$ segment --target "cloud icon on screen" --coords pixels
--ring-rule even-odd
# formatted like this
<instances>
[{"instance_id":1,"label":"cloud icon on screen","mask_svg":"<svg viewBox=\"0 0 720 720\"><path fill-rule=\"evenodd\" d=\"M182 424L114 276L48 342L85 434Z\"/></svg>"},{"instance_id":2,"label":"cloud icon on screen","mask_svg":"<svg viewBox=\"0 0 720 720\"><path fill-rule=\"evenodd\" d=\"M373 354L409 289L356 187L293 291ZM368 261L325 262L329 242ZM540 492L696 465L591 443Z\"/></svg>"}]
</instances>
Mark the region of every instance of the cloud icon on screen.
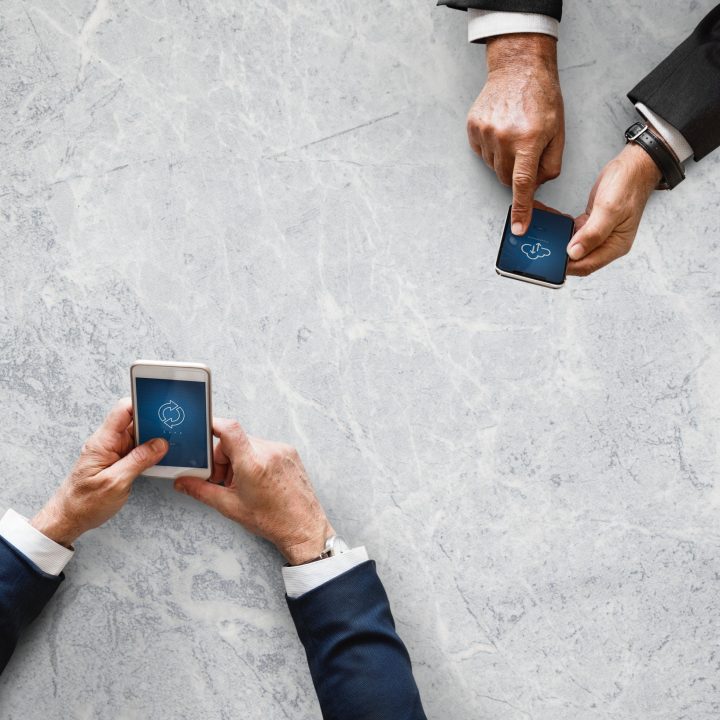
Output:
<instances>
[{"instance_id":1,"label":"cloud icon on screen","mask_svg":"<svg viewBox=\"0 0 720 720\"><path fill-rule=\"evenodd\" d=\"M185 414L183 409L180 405L173 401L169 400L158 408L158 418L170 429L182 424L185 419Z\"/></svg>"},{"instance_id":2,"label":"cloud icon on screen","mask_svg":"<svg viewBox=\"0 0 720 720\"><path fill-rule=\"evenodd\" d=\"M521 251L531 260L541 259L550 255L552 251L537 241L536 243L526 243L521 246Z\"/></svg>"}]
</instances>

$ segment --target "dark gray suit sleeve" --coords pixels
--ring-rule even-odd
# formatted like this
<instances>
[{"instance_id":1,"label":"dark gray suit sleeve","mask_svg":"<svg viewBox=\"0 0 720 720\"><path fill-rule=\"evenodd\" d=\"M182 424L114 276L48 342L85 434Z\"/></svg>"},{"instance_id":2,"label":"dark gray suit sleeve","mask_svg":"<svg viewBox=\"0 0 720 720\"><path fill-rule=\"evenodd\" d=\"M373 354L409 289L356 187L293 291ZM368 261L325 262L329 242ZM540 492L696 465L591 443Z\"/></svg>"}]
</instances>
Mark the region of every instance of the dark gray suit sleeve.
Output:
<instances>
[{"instance_id":1,"label":"dark gray suit sleeve","mask_svg":"<svg viewBox=\"0 0 720 720\"><path fill-rule=\"evenodd\" d=\"M542 14L550 16L560 21L562 13L562 0L438 0L438 5L444 5L454 9L466 10L471 9L478 9L509 12L518 12Z\"/></svg>"},{"instance_id":2,"label":"dark gray suit sleeve","mask_svg":"<svg viewBox=\"0 0 720 720\"><path fill-rule=\"evenodd\" d=\"M628 95L633 103L641 102L680 131L693 149L695 160L700 160L720 145L720 4L703 19L691 35L637 85Z\"/></svg>"},{"instance_id":3,"label":"dark gray suit sleeve","mask_svg":"<svg viewBox=\"0 0 720 720\"><path fill-rule=\"evenodd\" d=\"M305 650L324 720L426 720L408 653L396 631L388 599L373 562L368 560L300 597L286 600Z\"/></svg>"},{"instance_id":4,"label":"dark gray suit sleeve","mask_svg":"<svg viewBox=\"0 0 720 720\"><path fill-rule=\"evenodd\" d=\"M13 546L0 537L0 673L4 669L14 650L19 637L26 626L34 620L55 592L64 578L64 575L56 576L47 575L41 571Z\"/></svg>"}]
</instances>

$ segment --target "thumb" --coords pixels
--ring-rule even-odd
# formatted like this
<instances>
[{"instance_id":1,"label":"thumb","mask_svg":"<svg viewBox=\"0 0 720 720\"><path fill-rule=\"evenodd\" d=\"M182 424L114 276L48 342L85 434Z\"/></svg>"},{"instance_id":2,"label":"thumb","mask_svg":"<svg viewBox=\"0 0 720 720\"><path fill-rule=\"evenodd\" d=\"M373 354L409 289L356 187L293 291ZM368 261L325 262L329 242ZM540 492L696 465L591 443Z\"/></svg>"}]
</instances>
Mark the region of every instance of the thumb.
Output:
<instances>
[{"instance_id":1,"label":"thumb","mask_svg":"<svg viewBox=\"0 0 720 720\"><path fill-rule=\"evenodd\" d=\"M114 464L114 471L119 479L129 482L135 481L136 477L159 462L167 452L169 448L167 441L161 438L155 438L134 448L125 456Z\"/></svg>"},{"instance_id":2,"label":"thumb","mask_svg":"<svg viewBox=\"0 0 720 720\"><path fill-rule=\"evenodd\" d=\"M615 224L613 216L600 208L595 208L573 237L568 245L567 253L571 260L578 260L584 257L604 243L613 231Z\"/></svg>"},{"instance_id":3,"label":"thumb","mask_svg":"<svg viewBox=\"0 0 720 720\"><path fill-rule=\"evenodd\" d=\"M236 498L231 490L221 485L217 485L200 478L186 476L177 478L174 483L174 489L181 493L186 494L203 503L213 508L225 516L235 519L237 513L233 513L233 506L236 502Z\"/></svg>"},{"instance_id":4,"label":"thumb","mask_svg":"<svg viewBox=\"0 0 720 720\"><path fill-rule=\"evenodd\" d=\"M527 231L532 216L533 198L537 183L538 158L532 155L517 154L514 165L512 181L513 199L511 215L511 229L514 235L524 235Z\"/></svg>"}]
</instances>

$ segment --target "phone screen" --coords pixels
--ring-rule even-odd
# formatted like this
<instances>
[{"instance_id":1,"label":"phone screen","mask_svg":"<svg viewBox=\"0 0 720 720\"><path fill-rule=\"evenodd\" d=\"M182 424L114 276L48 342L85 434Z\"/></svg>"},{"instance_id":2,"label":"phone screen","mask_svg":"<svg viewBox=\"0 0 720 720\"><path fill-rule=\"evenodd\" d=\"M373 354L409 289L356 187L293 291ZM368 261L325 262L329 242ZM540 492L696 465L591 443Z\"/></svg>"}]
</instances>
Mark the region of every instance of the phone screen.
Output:
<instances>
[{"instance_id":1,"label":"phone screen","mask_svg":"<svg viewBox=\"0 0 720 720\"><path fill-rule=\"evenodd\" d=\"M165 438L169 444L169 451L158 464L166 466L204 468L208 468L208 445L206 383L197 381L136 377L136 407L139 443L143 443L155 437Z\"/></svg>"},{"instance_id":2,"label":"phone screen","mask_svg":"<svg viewBox=\"0 0 720 720\"><path fill-rule=\"evenodd\" d=\"M565 280L568 259L567 246L573 234L574 222L572 218L556 213L534 208L531 223L525 236L515 236L510 229L510 210L507 218L497 261L497 268L502 271L555 285L562 285Z\"/></svg>"}]
</instances>

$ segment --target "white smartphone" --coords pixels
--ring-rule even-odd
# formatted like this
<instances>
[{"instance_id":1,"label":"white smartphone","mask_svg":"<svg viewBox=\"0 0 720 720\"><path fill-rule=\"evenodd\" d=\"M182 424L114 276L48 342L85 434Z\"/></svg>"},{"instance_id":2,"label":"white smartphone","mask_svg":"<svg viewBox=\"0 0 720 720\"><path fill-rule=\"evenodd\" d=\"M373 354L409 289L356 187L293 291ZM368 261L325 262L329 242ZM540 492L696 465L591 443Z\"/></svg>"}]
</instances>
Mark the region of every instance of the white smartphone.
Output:
<instances>
[{"instance_id":1,"label":"white smartphone","mask_svg":"<svg viewBox=\"0 0 720 720\"><path fill-rule=\"evenodd\" d=\"M164 437L171 446L162 461L142 474L153 477L175 478L182 476L193 476L208 479L212 473L213 446L211 428L212 417L211 400L211 374L208 367L199 363L165 362L139 360L131 365L131 384L135 441L137 445L156 437Z\"/></svg>"}]
</instances>

